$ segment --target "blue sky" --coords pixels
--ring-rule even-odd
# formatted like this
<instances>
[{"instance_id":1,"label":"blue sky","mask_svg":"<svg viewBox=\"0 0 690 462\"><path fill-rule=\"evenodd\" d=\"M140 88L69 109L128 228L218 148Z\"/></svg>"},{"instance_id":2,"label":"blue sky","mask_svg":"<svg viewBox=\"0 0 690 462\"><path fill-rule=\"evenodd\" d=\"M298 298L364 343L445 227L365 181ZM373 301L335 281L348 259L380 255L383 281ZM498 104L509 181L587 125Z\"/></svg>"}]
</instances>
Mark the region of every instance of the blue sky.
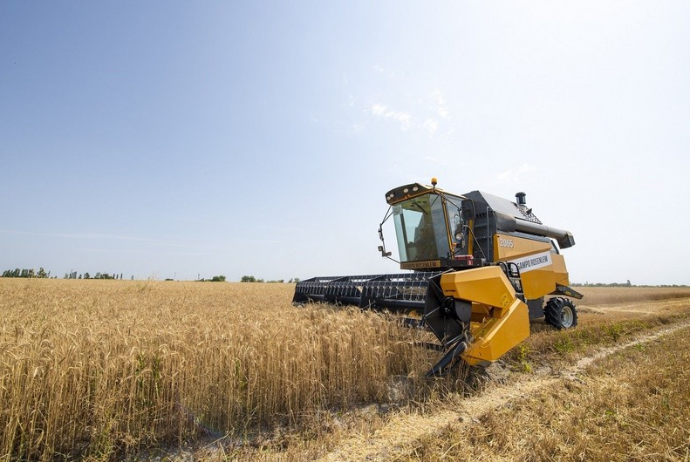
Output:
<instances>
[{"instance_id":1,"label":"blue sky","mask_svg":"<svg viewBox=\"0 0 690 462\"><path fill-rule=\"evenodd\" d=\"M639 284L690 284L686 230L690 228L687 177L690 166L690 3L683 1L645 2L333 2L48 2L0 2L0 269L43 267L61 277L66 271L123 273L125 277L195 279L224 273L230 281L249 275L269 279L399 271L397 265L379 256L377 228L387 208L383 194L395 186L439 177L439 186L457 194L479 189L507 198L525 190L529 204L545 224L572 231L578 245L564 252L573 281L602 282L627 281ZM394 248L393 229L386 229L387 245Z\"/></svg>"}]
</instances>

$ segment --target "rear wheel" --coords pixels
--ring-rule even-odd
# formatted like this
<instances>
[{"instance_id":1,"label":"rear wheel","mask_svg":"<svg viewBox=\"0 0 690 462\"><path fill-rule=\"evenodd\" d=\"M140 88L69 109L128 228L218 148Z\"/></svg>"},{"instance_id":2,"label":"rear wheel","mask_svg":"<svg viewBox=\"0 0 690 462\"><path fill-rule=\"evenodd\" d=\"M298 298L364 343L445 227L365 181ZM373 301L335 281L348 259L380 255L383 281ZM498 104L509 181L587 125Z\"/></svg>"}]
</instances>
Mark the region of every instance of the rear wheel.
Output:
<instances>
[{"instance_id":1,"label":"rear wheel","mask_svg":"<svg viewBox=\"0 0 690 462\"><path fill-rule=\"evenodd\" d=\"M568 299L560 297L555 297L548 301L544 309L545 319L547 323L559 329L566 329L574 327L577 325L577 313L575 305Z\"/></svg>"}]
</instances>

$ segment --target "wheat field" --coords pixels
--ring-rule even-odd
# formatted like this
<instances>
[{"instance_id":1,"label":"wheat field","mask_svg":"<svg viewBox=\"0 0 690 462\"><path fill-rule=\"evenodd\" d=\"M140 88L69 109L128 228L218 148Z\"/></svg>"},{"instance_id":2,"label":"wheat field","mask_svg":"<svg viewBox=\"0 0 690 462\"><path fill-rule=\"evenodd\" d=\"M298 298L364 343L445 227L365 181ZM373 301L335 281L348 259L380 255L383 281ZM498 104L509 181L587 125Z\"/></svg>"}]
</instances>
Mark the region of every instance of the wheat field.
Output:
<instances>
[{"instance_id":1,"label":"wheat field","mask_svg":"<svg viewBox=\"0 0 690 462\"><path fill-rule=\"evenodd\" d=\"M411 333L375 314L349 309L294 307L290 303L294 285L180 282L91 281L0 279L0 404L0 460L21 459L51 460L59 453L67 459L88 457L105 460L158 444L181 444L202 435L242 434L264 424L294 422L319 410L343 408L363 402L386 402L387 384L391 376L410 374L420 349L412 347Z\"/></svg>"},{"instance_id":2,"label":"wheat field","mask_svg":"<svg viewBox=\"0 0 690 462\"><path fill-rule=\"evenodd\" d=\"M265 428L311 425L325 412L337 412L372 403L421 402L438 396L439 390L461 387L462 379L428 382L422 376L438 356L413 345L425 335L399 326L383 315L354 309L317 306L294 307L291 303L294 284L271 284L140 281L13 279L0 277L0 460L111 460L131 457L149 448L182 446L202 438L247 437ZM689 295L688 290L627 289L623 291L589 288L583 291L595 306ZM526 344L531 351L544 350L560 342L551 331L540 335L538 325L534 335ZM511 353L517 364L526 350ZM394 387L403 377L405 387Z\"/></svg>"}]
</instances>

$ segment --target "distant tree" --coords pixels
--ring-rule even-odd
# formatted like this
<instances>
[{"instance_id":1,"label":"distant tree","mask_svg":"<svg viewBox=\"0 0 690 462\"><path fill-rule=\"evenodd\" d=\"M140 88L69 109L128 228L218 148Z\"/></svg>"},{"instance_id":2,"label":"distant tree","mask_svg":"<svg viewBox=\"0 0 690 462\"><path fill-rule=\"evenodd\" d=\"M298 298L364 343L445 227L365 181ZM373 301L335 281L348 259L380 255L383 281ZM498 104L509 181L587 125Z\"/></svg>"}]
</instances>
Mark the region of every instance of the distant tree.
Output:
<instances>
[{"instance_id":1,"label":"distant tree","mask_svg":"<svg viewBox=\"0 0 690 462\"><path fill-rule=\"evenodd\" d=\"M248 276L246 275L241 278L241 282L256 282L256 278L253 276Z\"/></svg>"},{"instance_id":2,"label":"distant tree","mask_svg":"<svg viewBox=\"0 0 690 462\"><path fill-rule=\"evenodd\" d=\"M108 280L110 279L114 279L114 275L111 275L107 273L96 273L96 277L95 275L94 279L104 279Z\"/></svg>"},{"instance_id":3,"label":"distant tree","mask_svg":"<svg viewBox=\"0 0 690 462\"><path fill-rule=\"evenodd\" d=\"M222 275L218 275L220 276L212 276L214 277L210 280L213 282L225 282L226 278L226 276Z\"/></svg>"},{"instance_id":4,"label":"distant tree","mask_svg":"<svg viewBox=\"0 0 690 462\"><path fill-rule=\"evenodd\" d=\"M87 272L85 272L84 275L84 279L89 279L91 278L89 273Z\"/></svg>"},{"instance_id":5,"label":"distant tree","mask_svg":"<svg viewBox=\"0 0 690 462\"><path fill-rule=\"evenodd\" d=\"M46 273L45 268L41 267L37 272L32 268L27 268L21 269L17 268L13 270L4 270L0 276L0 277L17 278L49 278L51 273L49 272ZM65 279L69 278L69 276L66 272Z\"/></svg>"}]
</instances>

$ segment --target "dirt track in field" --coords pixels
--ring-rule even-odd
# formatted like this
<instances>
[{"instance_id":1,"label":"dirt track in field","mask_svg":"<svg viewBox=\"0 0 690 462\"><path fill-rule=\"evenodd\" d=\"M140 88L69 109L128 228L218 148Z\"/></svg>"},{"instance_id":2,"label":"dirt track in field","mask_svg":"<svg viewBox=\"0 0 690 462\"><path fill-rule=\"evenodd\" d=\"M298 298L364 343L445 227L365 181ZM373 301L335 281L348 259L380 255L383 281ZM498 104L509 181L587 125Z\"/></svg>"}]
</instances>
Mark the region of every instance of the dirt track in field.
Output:
<instances>
[{"instance_id":1,"label":"dirt track in field","mask_svg":"<svg viewBox=\"0 0 690 462\"><path fill-rule=\"evenodd\" d=\"M684 321L611 348L604 348L589 356L582 358L574 365L559 371L544 370L528 376L524 375L509 383L492 383L490 388L480 394L461 400L460 405L454 404L454 408L442 409L426 414L401 413L394 416L380 429L373 434L363 434L355 435L344 441L335 449L319 460L324 462L347 461L377 461L394 460L409 453L415 442L427 435L436 434L449 424L459 422L461 426L477 421L485 413L562 381L579 380L578 375L591 363L634 345L647 343L682 329L690 329L690 321ZM588 306L584 303L580 305L580 323L585 324L600 322L604 319L616 320L678 312L690 306L690 297L680 297L664 300L641 300L602 305ZM493 364L490 369L498 366Z\"/></svg>"}]
</instances>

